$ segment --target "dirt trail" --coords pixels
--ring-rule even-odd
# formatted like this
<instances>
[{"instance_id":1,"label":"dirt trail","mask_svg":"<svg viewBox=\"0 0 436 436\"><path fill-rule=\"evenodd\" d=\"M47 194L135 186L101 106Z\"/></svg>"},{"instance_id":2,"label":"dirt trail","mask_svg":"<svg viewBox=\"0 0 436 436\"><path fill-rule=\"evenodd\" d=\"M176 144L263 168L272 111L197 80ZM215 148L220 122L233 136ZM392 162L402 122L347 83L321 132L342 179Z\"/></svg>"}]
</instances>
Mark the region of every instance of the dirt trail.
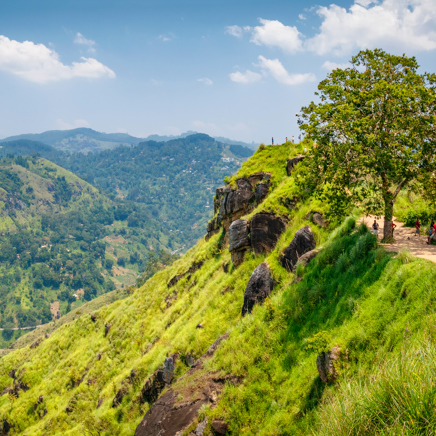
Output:
<instances>
[{"instance_id":1,"label":"dirt trail","mask_svg":"<svg viewBox=\"0 0 436 436\"><path fill-rule=\"evenodd\" d=\"M405 227L403 223L396 221L394 216L394 222L397 226L394 231L394 238L396 242L391 244L382 244L387 251L396 252L400 251L401 248L405 247L410 251L412 255L429 260L436 263L436 245L427 245L427 234L419 236L415 236L415 228ZM374 217L371 216L362 218L358 221L363 222L372 230L372 224L374 221ZM378 237L380 241L383 237L383 233L384 217L382 217L376 221L380 224ZM426 231L427 233L428 228L421 223L421 232Z\"/></svg>"}]
</instances>

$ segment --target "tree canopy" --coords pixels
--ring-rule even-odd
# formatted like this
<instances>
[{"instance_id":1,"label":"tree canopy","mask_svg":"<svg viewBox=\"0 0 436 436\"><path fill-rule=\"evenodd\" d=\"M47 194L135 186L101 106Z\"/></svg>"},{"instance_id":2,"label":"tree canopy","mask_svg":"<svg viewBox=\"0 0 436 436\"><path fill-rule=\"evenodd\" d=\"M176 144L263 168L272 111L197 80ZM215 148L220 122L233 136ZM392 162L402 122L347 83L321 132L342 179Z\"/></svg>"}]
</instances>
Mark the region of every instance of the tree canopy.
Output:
<instances>
[{"instance_id":1,"label":"tree canopy","mask_svg":"<svg viewBox=\"0 0 436 436\"><path fill-rule=\"evenodd\" d=\"M418 73L419 65L414 57L398 56L389 54L380 49L362 51L352 58L350 68L333 70L318 86L319 103L312 102L301 110L299 122L302 128L315 143L311 151L312 159L307 159L305 183L321 196L329 200L338 212L351 203L378 196L381 200L385 217L384 238L392 238L392 219L394 202L400 190L411 182L428 177L435 170L436 121L436 74Z\"/></svg>"}]
</instances>

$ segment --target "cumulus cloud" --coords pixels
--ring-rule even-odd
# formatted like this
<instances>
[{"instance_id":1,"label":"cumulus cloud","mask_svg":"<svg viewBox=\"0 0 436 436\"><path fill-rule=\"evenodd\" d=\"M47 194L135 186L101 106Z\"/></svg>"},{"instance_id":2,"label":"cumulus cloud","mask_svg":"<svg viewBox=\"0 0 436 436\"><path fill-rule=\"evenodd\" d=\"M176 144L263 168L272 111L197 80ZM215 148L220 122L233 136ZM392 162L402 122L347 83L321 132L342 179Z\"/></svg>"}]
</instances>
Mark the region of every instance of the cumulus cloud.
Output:
<instances>
[{"instance_id":1,"label":"cumulus cloud","mask_svg":"<svg viewBox=\"0 0 436 436\"><path fill-rule=\"evenodd\" d=\"M298 16L300 20L306 20L306 18L304 14L299 14Z\"/></svg>"},{"instance_id":2,"label":"cumulus cloud","mask_svg":"<svg viewBox=\"0 0 436 436\"><path fill-rule=\"evenodd\" d=\"M19 42L0 35L0 70L7 72L26 80L38 83L44 83L71 79L77 77L96 79L105 77L112 78L116 77L115 73L109 68L93 58L82 57L80 62L73 62L72 65L64 65L59 59L58 53L42 44L36 44L30 41Z\"/></svg>"},{"instance_id":3,"label":"cumulus cloud","mask_svg":"<svg viewBox=\"0 0 436 436\"><path fill-rule=\"evenodd\" d=\"M240 26L234 25L230 26L227 26L225 30L225 33L239 38L242 37L243 33L243 29Z\"/></svg>"},{"instance_id":4,"label":"cumulus cloud","mask_svg":"<svg viewBox=\"0 0 436 436\"><path fill-rule=\"evenodd\" d=\"M330 61L325 61L323 65L322 64L322 68L327 70L342 69L350 68L351 65L348 63L338 63Z\"/></svg>"},{"instance_id":5,"label":"cumulus cloud","mask_svg":"<svg viewBox=\"0 0 436 436\"><path fill-rule=\"evenodd\" d=\"M286 26L279 21L275 20L267 20L259 18L261 25L251 28L246 28L252 32L252 37L250 41L257 45L261 45L279 48L286 52L293 53L302 50L302 41L301 37L302 35L295 26Z\"/></svg>"},{"instance_id":6,"label":"cumulus cloud","mask_svg":"<svg viewBox=\"0 0 436 436\"><path fill-rule=\"evenodd\" d=\"M201 79L197 79L197 81L204 84L209 86L213 84L213 81L211 79L207 78L199 78Z\"/></svg>"},{"instance_id":7,"label":"cumulus cloud","mask_svg":"<svg viewBox=\"0 0 436 436\"><path fill-rule=\"evenodd\" d=\"M85 38L81 33L77 33L75 37L74 42L76 44L83 45L87 46L88 50L88 52L93 53L95 53L95 41Z\"/></svg>"},{"instance_id":8,"label":"cumulus cloud","mask_svg":"<svg viewBox=\"0 0 436 436\"><path fill-rule=\"evenodd\" d=\"M311 73L304 73L290 74L284 67L281 62L277 59L267 59L263 56L259 56L259 66L266 72L270 74L279 82L288 85L297 85L317 80L316 79L315 75Z\"/></svg>"},{"instance_id":9,"label":"cumulus cloud","mask_svg":"<svg viewBox=\"0 0 436 436\"><path fill-rule=\"evenodd\" d=\"M323 20L318 34L307 41L307 49L321 55L329 53L344 55L358 49L363 49L379 47L396 48L403 50L426 51L436 49L436 0L385 0L379 3L362 0L358 0L348 10L333 4L327 7L318 8L317 13Z\"/></svg>"},{"instance_id":10,"label":"cumulus cloud","mask_svg":"<svg viewBox=\"0 0 436 436\"><path fill-rule=\"evenodd\" d=\"M247 84L257 82L262 79L262 75L258 73L254 72L250 70L246 70L245 74L238 71L233 73L229 74L230 79L234 82Z\"/></svg>"}]
</instances>

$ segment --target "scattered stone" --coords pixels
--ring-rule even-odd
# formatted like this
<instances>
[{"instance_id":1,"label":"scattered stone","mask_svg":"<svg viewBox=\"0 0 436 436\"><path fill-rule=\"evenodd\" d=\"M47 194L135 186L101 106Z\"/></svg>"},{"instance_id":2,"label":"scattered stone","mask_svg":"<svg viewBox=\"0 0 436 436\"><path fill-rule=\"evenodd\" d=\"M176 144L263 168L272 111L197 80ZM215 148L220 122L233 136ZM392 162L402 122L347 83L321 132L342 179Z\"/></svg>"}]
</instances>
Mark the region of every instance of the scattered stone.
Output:
<instances>
[{"instance_id":1,"label":"scattered stone","mask_svg":"<svg viewBox=\"0 0 436 436\"><path fill-rule=\"evenodd\" d=\"M97 353L96 358L97 361L101 360L102 354L101 353Z\"/></svg>"},{"instance_id":2,"label":"scattered stone","mask_svg":"<svg viewBox=\"0 0 436 436\"><path fill-rule=\"evenodd\" d=\"M331 351L321 353L317 357L316 363L319 375L321 379L324 383L328 383L332 382L337 378L338 374L336 367L336 363L340 357L340 348L336 346L337 347L333 347Z\"/></svg>"},{"instance_id":3,"label":"scattered stone","mask_svg":"<svg viewBox=\"0 0 436 436\"><path fill-rule=\"evenodd\" d=\"M189 353L186 353L185 358L185 363L188 367L192 367L194 365L195 361L194 357Z\"/></svg>"},{"instance_id":4,"label":"scattered stone","mask_svg":"<svg viewBox=\"0 0 436 436\"><path fill-rule=\"evenodd\" d=\"M9 372L8 376L9 374L9 377L15 379L16 375L16 371L17 370L13 369Z\"/></svg>"},{"instance_id":5,"label":"scattered stone","mask_svg":"<svg viewBox=\"0 0 436 436\"><path fill-rule=\"evenodd\" d=\"M199 329L205 328L203 327L205 326L201 323L197 324L196 328Z\"/></svg>"},{"instance_id":6,"label":"scattered stone","mask_svg":"<svg viewBox=\"0 0 436 436\"><path fill-rule=\"evenodd\" d=\"M224 265L223 263L223 271L226 273L228 273L229 269L229 263L225 263Z\"/></svg>"},{"instance_id":7,"label":"scattered stone","mask_svg":"<svg viewBox=\"0 0 436 436\"><path fill-rule=\"evenodd\" d=\"M45 336L45 337L47 340L50 336L50 334L46 333Z\"/></svg>"},{"instance_id":8,"label":"scattered stone","mask_svg":"<svg viewBox=\"0 0 436 436\"><path fill-rule=\"evenodd\" d=\"M247 250L240 250L238 251L232 251L231 254L231 259L234 266L236 267L243 263L246 251Z\"/></svg>"},{"instance_id":9,"label":"scattered stone","mask_svg":"<svg viewBox=\"0 0 436 436\"><path fill-rule=\"evenodd\" d=\"M250 224L251 232L250 236L251 238L251 246L256 255L269 252L273 250L281 234L285 231L286 227L282 219L272 214L266 213L260 213L253 216Z\"/></svg>"},{"instance_id":10,"label":"scattered stone","mask_svg":"<svg viewBox=\"0 0 436 436\"><path fill-rule=\"evenodd\" d=\"M320 227L324 228L327 227L327 224L322 214L315 212L312 216L312 220L314 223Z\"/></svg>"},{"instance_id":11,"label":"scattered stone","mask_svg":"<svg viewBox=\"0 0 436 436\"><path fill-rule=\"evenodd\" d=\"M112 324L105 324L105 337L107 336L112 326Z\"/></svg>"},{"instance_id":12,"label":"scattered stone","mask_svg":"<svg viewBox=\"0 0 436 436\"><path fill-rule=\"evenodd\" d=\"M92 322L94 322L95 324L97 317L95 314L91 314L91 318Z\"/></svg>"},{"instance_id":13,"label":"scattered stone","mask_svg":"<svg viewBox=\"0 0 436 436\"><path fill-rule=\"evenodd\" d=\"M2 433L0 433L0 434L5 435L6 435L9 433L13 426L8 420L3 417L3 418L1 421L1 427Z\"/></svg>"},{"instance_id":14,"label":"scattered stone","mask_svg":"<svg viewBox=\"0 0 436 436\"><path fill-rule=\"evenodd\" d=\"M303 155L299 155L299 156L289 159L287 163L287 175L289 176L296 165L304 159L306 157Z\"/></svg>"},{"instance_id":15,"label":"scattered stone","mask_svg":"<svg viewBox=\"0 0 436 436\"><path fill-rule=\"evenodd\" d=\"M203 436L208 423L208 420L206 419L198 424L195 430L188 435L190 436Z\"/></svg>"},{"instance_id":16,"label":"scattered stone","mask_svg":"<svg viewBox=\"0 0 436 436\"><path fill-rule=\"evenodd\" d=\"M5 387L2 391L0 395L1 396L2 396L10 392L10 388L9 387Z\"/></svg>"},{"instance_id":17,"label":"scattered stone","mask_svg":"<svg viewBox=\"0 0 436 436\"><path fill-rule=\"evenodd\" d=\"M103 403L104 399L105 398L100 398L98 401L97 405L97 409L100 408Z\"/></svg>"},{"instance_id":18,"label":"scattered stone","mask_svg":"<svg viewBox=\"0 0 436 436\"><path fill-rule=\"evenodd\" d=\"M117 392L113 400L112 404L112 408L116 408L122 401L125 395L127 394L128 390L127 386L123 385L122 386Z\"/></svg>"},{"instance_id":19,"label":"scattered stone","mask_svg":"<svg viewBox=\"0 0 436 436\"><path fill-rule=\"evenodd\" d=\"M294 266L292 271L295 272L297 268L300 264L306 265L310 263L310 261L314 259L318 254L321 247L320 248L313 250L310 251L301 256L298 260Z\"/></svg>"},{"instance_id":20,"label":"scattered stone","mask_svg":"<svg viewBox=\"0 0 436 436\"><path fill-rule=\"evenodd\" d=\"M316 245L315 239L313 234L309 226L305 226L297 231L294 237L289 246L285 249L280 257L280 261L282 265L286 269L291 272L301 256L306 253L314 249Z\"/></svg>"},{"instance_id":21,"label":"scattered stone","mask_svg":"<svg viewBox=\"0 0 436 436\"><path fill-rule=\"evenodd\" d=\"M39 346L42 341L42 338L39 338L33 342L30 346L31 349L33 349Z\"/></svg>"},{"instance_id":22,"label":"scattered stone","mask_svg":"<svg viewBox=\"0 0 436 436\"><path fill-rule=\"evenodd\" d=\"M242 309L242 317L248 313L251 313L253 306L257 303L262 303L270 294L274 287L274 283L268 266L266 262L263 262L253 271L246 288L244 296L244 301Z\"/></svg>"},{"instance_id":23,"label":"scattered stone","mask_svg":"<svg viewBox=\"0 0 436 436\"><path fill-rule=\"evenodd\" d=\"M218 420L213 420L211 425L214 430L216 434L221 435L225 435L228 429L228 425L224 421Z\"/></svg>"},{"instance_id":24,"label":"scattered stone","mask_svg":"<svg viewBox=\"0 0 436 436\"><path fill-rule=\"evenodd\" d=\"M200 262L193 263L193 264L189 269L188 271L180 275L178 275L174 277L168 282L167 287L169 288L173 286L179 282L177 281L179 281L186 276L188 276L188 280L190 278L192 274L202 267L204 263L204 261L198 261Z\"/></svg>"}]
</instances>

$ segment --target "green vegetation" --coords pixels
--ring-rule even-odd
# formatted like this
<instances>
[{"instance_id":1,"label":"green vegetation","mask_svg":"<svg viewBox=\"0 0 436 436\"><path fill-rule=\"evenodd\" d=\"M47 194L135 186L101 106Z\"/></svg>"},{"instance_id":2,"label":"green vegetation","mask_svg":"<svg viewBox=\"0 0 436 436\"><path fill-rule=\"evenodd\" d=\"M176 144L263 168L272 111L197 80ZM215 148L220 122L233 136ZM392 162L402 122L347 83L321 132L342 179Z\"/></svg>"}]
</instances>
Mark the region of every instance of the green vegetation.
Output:
<instances>
[{"instance_id":1,"label":"green vegetation","mask_svg":"<svg viewBox=\"0 0 436 436\"><path fill-rule=\"evenodd\" d=\"M304 178L304 185L308 186L322 198L334 204L338 210L343 212L350 203L378 197L379 201L372 201L366 204L370 212L377 213L381 210L385 217L384 236L386 240L392 238L392 220L394 203L402 188L418 180L434 185L434 169L436 162L434 151L436 144L436 74L418 74L418 65L415 58L390 55L380 49L362 51L351 59L351 68L334 70L318 86L321 103L317 104L313 102L302 110L300 125L318 145L312 149L313 156L308 162L306 170L310 176Z\"/></svg>"}]
</instances>

